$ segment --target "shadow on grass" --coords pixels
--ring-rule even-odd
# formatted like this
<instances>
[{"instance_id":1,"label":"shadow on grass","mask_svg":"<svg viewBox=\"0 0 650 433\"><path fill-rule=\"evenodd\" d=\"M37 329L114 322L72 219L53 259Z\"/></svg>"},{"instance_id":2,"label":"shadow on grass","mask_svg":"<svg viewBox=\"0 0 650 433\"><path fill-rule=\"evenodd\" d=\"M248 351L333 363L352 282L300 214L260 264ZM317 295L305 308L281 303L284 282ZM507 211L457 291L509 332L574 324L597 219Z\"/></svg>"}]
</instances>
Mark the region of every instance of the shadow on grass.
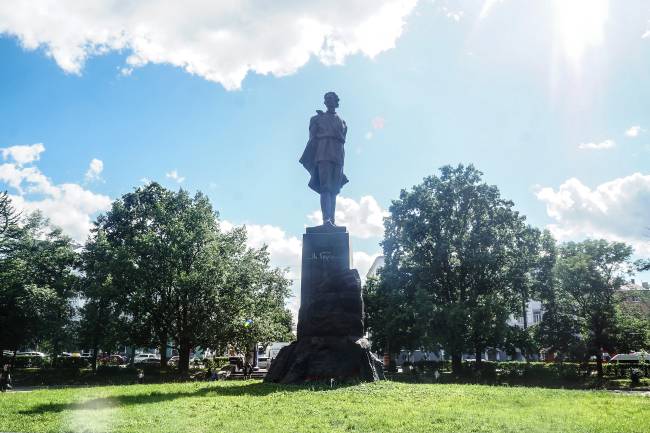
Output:
<instances>
[{"instance_id":1,"label":"shadow on grass","mask_svg":"<svg viewBox=\"0 0 650 433\"><path fill-rule=\"evenodd\" d=\"M181 391L177 392L161 392L157 391L118 395L92 399L77 403L53 403L41 404L20 412L24 415L33 415L64 411L65 410L93 410L110 407L158 403L183 398L214 396L248 396L259 397L275 393L294 392L307 390L319 392L332 391L330 387L323 385L284 385L256 382L239 386L235 385L221 386L207 385L197 390L188 392ZM333 389L346 387L351 385L341 385Z\"/></svg>"}]
</instances>

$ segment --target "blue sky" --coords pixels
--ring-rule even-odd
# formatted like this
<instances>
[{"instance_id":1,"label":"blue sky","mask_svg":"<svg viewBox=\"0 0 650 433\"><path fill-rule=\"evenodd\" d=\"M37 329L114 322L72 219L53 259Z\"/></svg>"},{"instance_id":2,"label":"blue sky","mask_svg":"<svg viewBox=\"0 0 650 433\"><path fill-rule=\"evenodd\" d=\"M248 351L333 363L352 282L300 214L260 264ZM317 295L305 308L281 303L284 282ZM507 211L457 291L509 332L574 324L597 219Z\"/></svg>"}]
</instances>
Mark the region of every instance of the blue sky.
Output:
<instances>
[{"instance_id":1,"label":"blue sky","mask_svg":"<svg viewBox=\"0 0 650 433\"><path fill-rule=\"evenodd\" d=\"M115 9L114 2L98 1L95 9L78 8L74 0L64 0L57 11L35 12L38 1L0 7L0 149L0 188L9 190L23 209L41 209L74 236L82 239L90 220L111 201L149 179L170 187L204 191L228 224L249 224L253 244L270 243L275 264L292 266L296 277L301 235L318 207L318 198L306 185L309 176L297 162L306 142L309 116L322 107L322 93L334 89L341 98L340 114L348 124L346 172L351 182L343 188L340 221L348 222L359 268L364 271L380 249L380 218L402 188L409 188L445 164L474 163L535 226L549 227L560 240L604 237L633 243L639 255L649 255L650 163L650 1L575 0L523 2L513 0L421 1L407 0L287 2L269 12L267 3L250 0L223 8L195 0L179 10L166 10L167 2L142 1L142 7ZM20 164L13 146L43 144ZM102 162L86 176L93 158Z\"/></svg>"}]
</instances>

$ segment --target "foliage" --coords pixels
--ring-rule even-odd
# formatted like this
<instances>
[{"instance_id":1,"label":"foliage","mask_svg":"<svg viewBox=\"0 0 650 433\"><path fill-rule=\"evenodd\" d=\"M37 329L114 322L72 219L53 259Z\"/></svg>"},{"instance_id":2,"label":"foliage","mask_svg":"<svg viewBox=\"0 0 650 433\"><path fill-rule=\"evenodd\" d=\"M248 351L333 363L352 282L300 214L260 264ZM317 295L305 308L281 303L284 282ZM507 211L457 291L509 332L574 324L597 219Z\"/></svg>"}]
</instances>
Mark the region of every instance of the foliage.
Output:
<instances>
[{"instance_id":1,"label":"foliage","mask_svg":"<svg viewBox=\"0 0 650 433\"><path fill-rule=\"evenodd\" d=\"M11 200L6 191L2 191L0 194L0 254L5 253L12 239L15 237L18 230L19 214L12 205Z\"/></svg>"},{"instance_id":2,"label":"foliage","mask_svg":"<svg viewBox=\"0 0 650 433\"><path fill-rule=\"evenodd\" d=\"M390 210L391 215L385 221L385 238L383 245L386 263L374 296L367 296L369 327L372 334L387 339L389 323L403 318L399 331L401 335L409 335L427 348L434 349L441 345L451 354L457 369L460 365L460 354L469 349L479 353L488 347L502 347L511 331L507 320L539 286L545 283L549 272L547 262L538 260L545 246L538 245L548 237L524 225L524 218L514 211L512 202L501 198L498 189L483 182L481 173L472 166L443 167L439 176L430 176L410 191L402 191L398 200L393 201ZM391 315L386 326L379 325L382 307ZM388 297L384 305L375 298Z\"/></svg>"},{"instance_id":3,"label":"foliage","mask_svg":"<svg viewBox=\"0 0 650 433\"><path fill-rule=\"evenodd\" d=\"M371 339L374 350L381 353L395 353L404 348L413 349L417 347L417 339L419 330L415 328L416 321L412 306L412 301L404 289L406 285L399 282L400 274L391 273L389 269L381 269L381 281L375 277L368 278L363 288L363 295L365 311L365 326L371 333Z\"/></svg>"},{"instance_id":4,"label":"foliage","mask_svg":"<svg viewBox=\"0 0 650 433\"><path fill-rule=\"evenodd\" d=\"M109 353L116 348L120 342L128 341L128 333L123 324L122 316L123 312L121 301L122 292L113 283L111 268L113 250L108 243L104 231L96 230L93 236L87 242L81 256L81 268L82 272L81 291L84 303L80 310L80 321L77 334L79 343L84 346L92 349L93 356L92 363L93 369L97 369L97 355L100 347Z\"/></svg>"},{"instance_id":5,"label":"foliage","mask_svg":"<svg viewBox=\"0 0 650 433\"><path fill-rule=\"evenodd\" d=\"M627 312L620 305L616 307L615 320L615 333L616 349L618 353L628 353L640 351L650 347L650 317L644 315Z\"/></svg>"},{"instance_id":6,"label":"foliage","mask_svg":"<svg viewBox=\"0 0 650 433\"><path fill-rule=\"evenodd\" d=\"M74 312L73 301L76 296L78 285L78 276L76 269L78 259L71 239L63 234L60 229L51 227L48 221L38 213L27 215L20 224L11 223L0 237L0 350L7 348L12 349L39 344L56 353L72 339L72 319ZM12 222L17 214L13 213L6 217Z\"/></svg>"},{"instance_id":7,"label":"foliage","mask_svg":"<svg viewBox=\"0 0 650 433\"><path fill-rule=\"evenodd\" d=\"M267 248L251 249L246 246L246 231L242 227L226 232L220 230L218 219L207 197L199 192L192 198L186 191L172 192L155 183L150 183L116 200L107 214L99 217L87 252L96 246L102 253L98 272L88 274L101 294L88 297L101 303L103 293L113 291L122 312L119 320L126 322L130 340L135 344L157 343L163 349L173 340L179 351L179 369L187 372L191 347L197 346L219 348L230 342L243 349L258 341L264 342L284 337L291 329L291 315L284 307L284 301L289 293L289 282L281 270L271 268ZM161 366L167 361L161 356Z\"/></svg>"},{"instance_id":8,"label":"foliage","mask_svg":"<svg viewBox=\"0 0 650 433\"><path fill-rule=\"evenodd\" d=\"M615 293L624 283L624 277L631 271L631 262L632 248L624 243L601 240L588 240L581 242L569 242L560 248L556 269L558 284L558 300L565 315L575 317L581 339L586 344L586 354L596 356L599 376L603 376L602 365L602 351L614 349L616 329Z\"/></svg>"}]
</instances>

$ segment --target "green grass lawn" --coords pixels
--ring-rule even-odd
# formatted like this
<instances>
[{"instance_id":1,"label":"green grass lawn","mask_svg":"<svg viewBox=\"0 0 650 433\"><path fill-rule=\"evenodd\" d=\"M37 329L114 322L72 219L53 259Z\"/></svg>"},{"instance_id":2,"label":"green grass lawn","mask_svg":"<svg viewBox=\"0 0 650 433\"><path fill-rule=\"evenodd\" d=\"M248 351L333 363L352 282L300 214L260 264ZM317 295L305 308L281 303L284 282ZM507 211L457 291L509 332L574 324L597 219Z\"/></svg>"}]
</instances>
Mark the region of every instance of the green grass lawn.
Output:
<instances>
[{"instance_id":1,"label":"green grass lawn","mask_svg":"<svg viewBox=\"0 0 650 433\"><path fill-rule=\"evenodd\" d=\"M387 382L328 389L315 389L270 385L255 381L212 383L187 383L115 386L45 390L0 395L0 431L23 432L175 432L397 432L551 432L617 432L650 432L650 397L616 394L605 391L588 391L471 385L429 384L411 384Z\"/></svg>"}]
</instances>

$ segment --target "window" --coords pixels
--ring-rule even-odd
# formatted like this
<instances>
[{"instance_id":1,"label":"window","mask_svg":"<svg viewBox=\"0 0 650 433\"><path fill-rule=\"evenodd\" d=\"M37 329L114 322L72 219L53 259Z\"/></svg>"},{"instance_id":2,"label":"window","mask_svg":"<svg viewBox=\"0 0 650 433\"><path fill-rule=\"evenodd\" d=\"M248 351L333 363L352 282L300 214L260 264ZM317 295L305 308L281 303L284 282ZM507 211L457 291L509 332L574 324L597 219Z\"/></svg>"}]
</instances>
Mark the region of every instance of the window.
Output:
<instances>
[{"instance_id":1,"label":"window","mask_svg":"<svg viewBox=\"0 0 650 433\"><path fill-rule=\"evenodd\" d=\"M534 310L533 313L533 324L536 324L540 322L542 317L541 311L539 310Z\"/></svg>"}]
</instances>

